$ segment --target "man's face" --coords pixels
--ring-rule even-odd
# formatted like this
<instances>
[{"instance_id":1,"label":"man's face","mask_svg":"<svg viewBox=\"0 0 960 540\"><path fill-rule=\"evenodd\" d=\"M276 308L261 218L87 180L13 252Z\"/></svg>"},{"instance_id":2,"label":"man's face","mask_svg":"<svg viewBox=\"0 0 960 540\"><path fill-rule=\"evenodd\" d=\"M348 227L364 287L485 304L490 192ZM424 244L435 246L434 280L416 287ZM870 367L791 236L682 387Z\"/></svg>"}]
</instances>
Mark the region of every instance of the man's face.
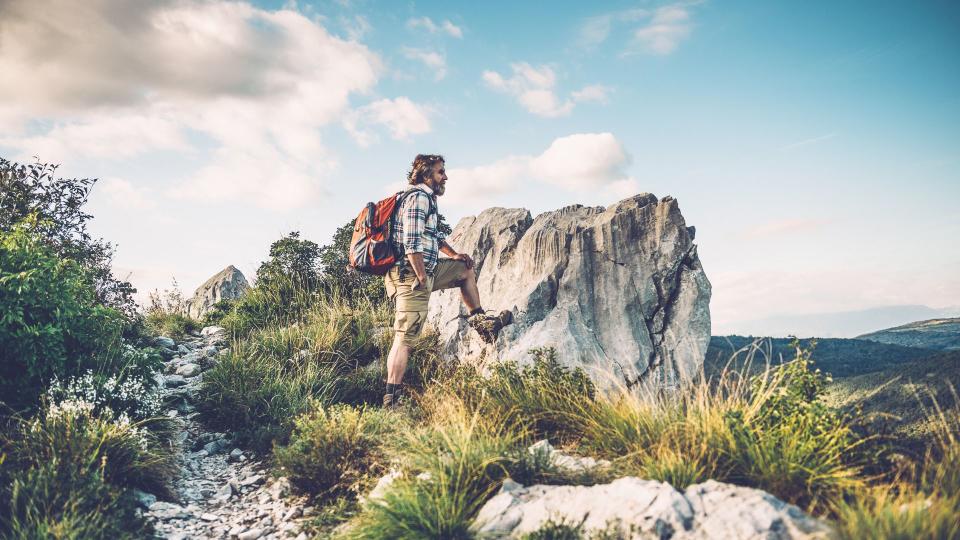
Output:
<instances>
[{"instance_id":1,"label":"man's face","mask_svg":"<svg viewBox=\"0 0 960 540\"><path fill-rule=\"evenodd\" d=\"M425 183L431 187L437 196L442 196L445 191L445 184L447 180L447 176L445 170L445 162L439 162L432 165L429 172L425 175Z\"/></svg>"}]
</instances>

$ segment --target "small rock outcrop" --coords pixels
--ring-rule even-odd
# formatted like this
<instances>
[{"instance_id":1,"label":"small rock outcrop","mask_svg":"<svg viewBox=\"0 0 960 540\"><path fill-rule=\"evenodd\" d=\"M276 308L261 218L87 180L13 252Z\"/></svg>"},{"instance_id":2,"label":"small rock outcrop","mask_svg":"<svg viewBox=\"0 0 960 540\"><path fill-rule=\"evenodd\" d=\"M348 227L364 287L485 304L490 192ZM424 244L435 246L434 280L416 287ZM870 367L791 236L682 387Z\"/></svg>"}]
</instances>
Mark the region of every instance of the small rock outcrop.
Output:
<instances>
[{"instance_id":1,"label":"small rock outcrop","mask_svg":"<svg viewBox=\"0 0 960 540\"><path fill-rule=\"evenodd\" d=\"M693 227L687 227L676 200L668 196L659 200L653 194L641 194L604 208L575 205L533 217L526 209L491 208L460 221L447 240L459 251L470 254L476 262L479 289L485 310L513 309L516 322L503 330L494 346L485 345L467 326L459 292L455 289L436 294L431 302L429 321L438 328L444 353L459 359L483 364L491 359L528 360L530 348L553 346L564 365L583 368L601 388L648 383L656 387L674 387L681 381L696 374L702 365L710 338L710 285L697 256Z\"/></svg>"},{"instance_id":2,"label":"small rock outcrop","mask_svg":"<svg viewBox=\"0 0 960 540\"><path fill-rule=\"evenodd\" d=\"M690 539L726 538L775 540L829 538L832 531L827 525L763 491L712 481L692 485L682 493L666 483L625 476L608 484L588 486L559 486L539 485L524 487L512 481L505 482L502 491L486 503L478 513L474 527L476 533L482 538L519 538L539 530L549 522L579 525L585 534L616 531L617 537L628 538Z\"/></svg>"},{"instance_id":3,"label":"small rock outcrop","mask_svg":"<svg viewBox=\"0 0 960 540\"><path fill-rule=\"evenodd\" d=\"M210 309L216 303L222 300L238 298L250 287L243 273L234 266L230 265L210 278L194 292L193 297L187 302L187 313L191 318L201 319Z\"/></svg>"}]
</instances>

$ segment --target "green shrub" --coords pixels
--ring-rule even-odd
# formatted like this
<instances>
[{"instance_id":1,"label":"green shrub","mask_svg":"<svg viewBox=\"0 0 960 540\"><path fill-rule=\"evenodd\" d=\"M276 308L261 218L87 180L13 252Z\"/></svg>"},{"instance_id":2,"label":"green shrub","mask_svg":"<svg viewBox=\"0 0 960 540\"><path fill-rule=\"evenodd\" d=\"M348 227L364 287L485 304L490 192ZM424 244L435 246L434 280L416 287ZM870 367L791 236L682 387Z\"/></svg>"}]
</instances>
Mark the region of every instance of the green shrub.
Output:
<instances>
[{"instance_id":1,"label":"green shrub","mask_svg":"<svg viewBox=\"0 0 960 540\"><path fill-rule=\"evenodd\" d=\"M55 377L66 378L97 368L98 358L107 351L120 349L121 335L126 322L121 312L98 303L93 283L87 271L77 262L61 258L35 233L36 222L14 225L12 232L0 232L0 395L6 404L15 409L33 406L46 385Z\"/></svg>"},{"instance_id":2,"label":"green shrub","mask_svg":"<svg viewBox=\"0 0 960 540\"><path fill-rule=\"evenodd\" d=\"M83 401L66 401L58 405L53 405L30 421L23 421L11 432L3 435L0 469L0 499L10 502L0 508L0 522L16 538L97 538L107 534L125 538L141 537L149 528L145 520L136 513L134 499L124 490L138 488L169 496L169 480L177 469L174 455L160 434L170 430L159 420L134 423L94 412L94 405ZM154 431L146 428L151 425L160 429Z\"/></svg>"},{"instance_id":3,"label":"green shrub","mask_svg":"<svg viewBox=\"0 0 960 540\"><path fill-rule=\"evenodd\" d=\"M284 476L288 477L295 486L309 493L331 499L347 494L359 495L371 489L378 478L387 472L385 455L383 447L387 439L399 428L397 415L381 409L362 408L358 409L342 405L327 407L317 405L310 411L297 418L289 444L274 448L275 463Z\"/></svg>"},{"instance_id":4,"label":"green shrub","mask_svg":"<svg viewBox=\"0 0 960 540\"><path fill-rule=\"evenodd\" d=\"M92 462L82 469L63 466L58 459L15 474L9 485L9 507L0 511L1 527L7 531L4 537L13 540L37 540L44 539L83 540L95 538L137 539L151 537L152 526L138 513L135 499L105 481L102 469Z\"/></svg>"}]
</instances>

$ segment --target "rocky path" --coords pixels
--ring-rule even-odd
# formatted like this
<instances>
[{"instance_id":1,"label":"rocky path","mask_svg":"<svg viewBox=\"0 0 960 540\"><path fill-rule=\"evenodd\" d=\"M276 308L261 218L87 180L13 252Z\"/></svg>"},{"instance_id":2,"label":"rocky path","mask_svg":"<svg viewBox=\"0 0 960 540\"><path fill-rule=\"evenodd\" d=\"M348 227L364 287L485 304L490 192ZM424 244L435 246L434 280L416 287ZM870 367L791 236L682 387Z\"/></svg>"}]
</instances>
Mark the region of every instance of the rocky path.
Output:
<instances>
[{"instance_id":1,"label":"rocky path","mask_svg":"<svg viewBox=\"0 0 960 540\"><path fill-rule=\"evenodd\" d=\"M178 434L180 472L174 483L177 501L159 501L152 494L138 493L141 504L154 522L158 534L163 538L179 540L217 538L246 540L291 538L304 539L308 536L302 530L302 523L312 512L305 499L291 495L287 479L270 479L266 465L253 453L234 447L229 434L209 432L198 420L194 405L204 371L214 365L218 356L224 353L224 330L216 327L208 327L198 336L189 337L179 344L168 338L156 339L167 357L164 379L164 399L168 416L179 419L182 430Z\"/></svg>"}]
</instances>

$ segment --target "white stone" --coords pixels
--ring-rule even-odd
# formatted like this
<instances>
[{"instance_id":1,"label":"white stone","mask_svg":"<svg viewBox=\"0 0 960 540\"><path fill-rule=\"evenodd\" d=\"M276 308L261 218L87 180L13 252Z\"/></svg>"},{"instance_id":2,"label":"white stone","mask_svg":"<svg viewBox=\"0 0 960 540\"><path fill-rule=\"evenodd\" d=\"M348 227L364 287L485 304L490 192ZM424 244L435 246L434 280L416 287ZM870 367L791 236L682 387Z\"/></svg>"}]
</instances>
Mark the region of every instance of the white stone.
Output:
<instances>
[{"instance_id":1,"label":"white stone","mask_svg":"<svg viewBox=\"0 0 960 540\"><path fill-rule=\"evenodd\" d=\"M627 476L610 483L591 486L534 486L501 492L483 506L476 517L476 532L480 535L517 537L537 531L550 520L581 524L585 532L606 530L611 525L619 527L622 533L636 532L657 537L669 537L670 533L689 529L693 518L693 512L687 500L669 484Z\"/></svg>"},{"instance_id":2,"label":"white stone","mask_svg":"<svg viewBox=\"0 0 960 540\"><path fill-rule=\"evenodd\" d=\"M807 515L797 507L780 500L772 495L761 490L728 484L710 480L703 483L690 486L685 490L685 498L690 501L695 513L696 529L687 537L692 538L712 538L777 539L829 538L832 530L824 523Z\"/></svg>"},{"instance_id":3,"label":"white stone","mask_svg":"<svg viewBox=\"0 0 960 540\"><path fill-rule=\"evenodd\" d=\"M505 482L500 492L483 506L476 517L473 528L479 536L494 538L518 538L541 529L549 521L582 524L584 535L613 528L624 538L719 539L732 538L754 540L790 540L831 538L832 531L827 524L805 514L798 508L760 490L711 481L690 486L683 494L666 483L627 477L609 483L591 486L537 486L523 487L513 482Z\"/></svg>"}]
</instances>

